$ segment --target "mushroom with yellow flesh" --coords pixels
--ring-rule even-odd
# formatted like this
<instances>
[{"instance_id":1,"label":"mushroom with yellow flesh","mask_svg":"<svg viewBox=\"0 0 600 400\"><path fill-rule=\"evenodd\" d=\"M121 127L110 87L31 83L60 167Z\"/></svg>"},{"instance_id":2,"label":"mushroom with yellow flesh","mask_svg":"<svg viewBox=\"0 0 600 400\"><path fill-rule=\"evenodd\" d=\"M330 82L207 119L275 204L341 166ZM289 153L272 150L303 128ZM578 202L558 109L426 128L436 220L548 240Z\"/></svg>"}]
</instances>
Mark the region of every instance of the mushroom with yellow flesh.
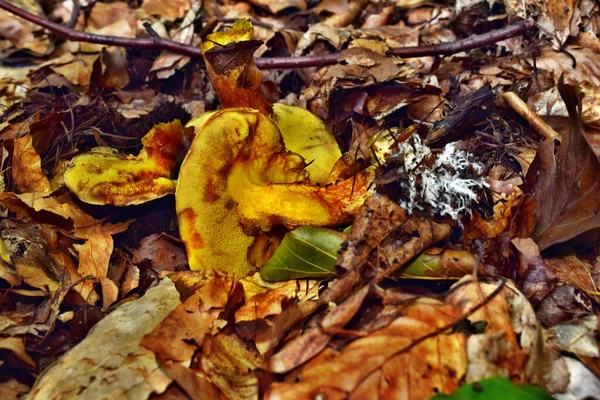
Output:
<instances>
[{"instance_id":1,"label":"mushroom with yellow flesh","mask_svg":"<svg viewBox=\"0 0 600 400\"><path fill-rule=\"evenodd\" d=\"M139 204L174 193L176 184L171 178L177 158L183 147L184 139L184 129L179 121L157 124L142 139L143 148L137 156L127 155L109 147L97 147L74 157L70 162L63 175L65 184L81 201L91 204L123 206Z\"/></svg>"},{"instance_id":2,"label":"mushroom with yellow flesh","mask_svg":"<svg viewBox=\"0 0 600 400\"><path fill-rule=\"evenodd\" d=\"M373 167L365 170L344 181L328 185L330 173L341 153L337 143L322 121L302 108L280 104L270 105L258 91L262 77L251 56L260 43L252 40L253 27L248 20L237 20L229 30L209 35L202 46L208 74L224 110L202 114L187 124L195 128L195 137L180 170L176 193L176 205L181 237L186 246L191 270L212 269L226 270L240 279L255 269L248 260L248 252L254 240L254 235L269 231L274 225L283 225L291 228L304 225L329 226L349 222L370 193L374 174Z\"/></svg>"},{"instance_id":3,"label":"mushroom with yellow flesh","mask_svg":"<svg viewBox=\"0 0 600 400\"><path fill-rule=\"evenodd\" d=\"M374 177L373 168L361 172L352 178L332 185L322 186L306 183L308 175L304 169L306 165L302 157L285 149L280 130L273 120L257 110L248 108L228 108L212 114L197 131L190 149L181 167L176 192L176 206L182 239L186 246L191 270L218 269L233 273L240 279L255 269L247 259L247 252L254 238L250 235L269 230L274 225L282 224L290 228L305 225L324 226L337 225L350 221L370 193L370 187Z\"/></svg>"},{"instance_id":4,"label":"mushroom with yellow flesh","mask_svg":"<svg viewBox=\"0 0 600 400\"><path fill-rule=\"evenodd\" d=\"M274 104L272 108L273 112L272 119L279 129L286 149L302 156L308 163L305 169L309 175L310 183L323 184L328 183L331 170L342 155L334 136L327 129L323 121L308 111L299 107L282 104ZM209 111L193 118L186 126L195 128L196 132L200 131L206 122L216 111Z\"/></svg>"}]
</instances>

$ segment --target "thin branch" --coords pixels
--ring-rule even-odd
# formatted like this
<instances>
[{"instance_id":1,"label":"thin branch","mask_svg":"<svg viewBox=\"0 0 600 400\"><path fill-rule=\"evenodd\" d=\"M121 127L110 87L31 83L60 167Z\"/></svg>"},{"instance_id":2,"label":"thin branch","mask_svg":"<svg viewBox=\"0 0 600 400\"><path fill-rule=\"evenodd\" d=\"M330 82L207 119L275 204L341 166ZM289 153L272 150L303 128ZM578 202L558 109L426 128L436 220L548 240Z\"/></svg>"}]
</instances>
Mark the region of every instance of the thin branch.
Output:
<instances>
[{"instance_id":1,"label":"thin branch","mask_svg":"<svg viewBox=\"0 0 600 400\"><path fill-rule=\"evenodd\" d=\"M166 50L191 57L201 57L202 53L199 48L162 38L127 38L81 32L50 21L30 13L4 0L0 0L0 8L51 31L63 39L80 42L84 42L131 48L156 49ZM415 46L390 49L389 55L407 58L442 55L448 55L483 47L524 33L534 28L534 22L530 20L524 20L497 30L448 43L424 46ZM343 53L332 53L327 55L317 56L283 57L275 57L271 58L261 57L255 58L256 66L261 69L286 69L327 66L340 63L343 59Z\"/></svg>"},{"instance_id":2,"label":"thin branch","mask_svg":"<svg viewBox=\"0 0 600 400\"><path fill-rule=\"evenodd\" d=\"M154 49L162 49L193 57L201 57L202 53L200 49L196 47L182 44L174 41L162 38L158 40L151 38L130 38L102 35L78 31L73 29L50 21L45 18L32 14L12 4L5 0L0 0L0 8L20 17L37 25L45 28L56 34L59 38L73 41L126 47L131 48Z\"/></svg>"}]
</instances>

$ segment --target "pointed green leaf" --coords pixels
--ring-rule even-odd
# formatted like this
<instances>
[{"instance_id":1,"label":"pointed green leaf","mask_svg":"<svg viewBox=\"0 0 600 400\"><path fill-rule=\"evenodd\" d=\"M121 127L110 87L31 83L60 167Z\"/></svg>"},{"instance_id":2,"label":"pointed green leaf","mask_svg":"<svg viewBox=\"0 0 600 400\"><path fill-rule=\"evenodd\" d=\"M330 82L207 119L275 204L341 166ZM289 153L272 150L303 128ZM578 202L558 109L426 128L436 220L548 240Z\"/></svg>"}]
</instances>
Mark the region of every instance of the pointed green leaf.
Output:
<instances>
[{"instance_id":1,"label":"pointed green leaf","mask_svg":"<svg viewBox=\"0 0 600 400\"><path fill-rule=\"evenodd\" d=\"M411 278L436 279L449 279L441 273L441 254L428 254L424 252L407 265L399 270L397 274L402 277Z\"/></svg>"},{"instance_id":2,"label":"pointed green leaf","mask_svg":"<svg viewBox=\"0 0 600 400\"><path fill-rule=\"evenodd\" d=\"M304 226L287 233L272 257L267 261L260 271L261 277L267 281L279 281L291 279L311 278L322 279L332 278L336 276L335 267L337 260L337 254L346 236L338 231L318 227Z\"/></svg>"},{"instance_id":3,"label":"pointed green leaf","mask_svg":"<svg viewBox=\"0 0 600 400\"><path fill-rule=\"evenodd\" d=\"M462 385L460 388L450 395L442 394L438 394L431 397L430 400L552 400L553 398L541 388L527 385L518 385L505 378L496 377L483 380L475 383Z\"/></svg>"}]
</instances>

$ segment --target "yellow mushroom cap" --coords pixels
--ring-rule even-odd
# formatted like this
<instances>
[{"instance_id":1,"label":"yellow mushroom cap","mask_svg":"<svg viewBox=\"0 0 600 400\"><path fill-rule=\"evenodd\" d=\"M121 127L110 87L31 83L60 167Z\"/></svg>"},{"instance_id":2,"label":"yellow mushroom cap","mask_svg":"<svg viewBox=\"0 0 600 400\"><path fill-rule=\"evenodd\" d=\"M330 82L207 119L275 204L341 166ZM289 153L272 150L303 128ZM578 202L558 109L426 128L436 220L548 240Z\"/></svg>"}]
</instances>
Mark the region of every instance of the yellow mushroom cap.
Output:
<instances>
[{"instance_id":1,"label":"yellow mushroom cap","mask_svg":"<svg viewBox=\"0 0 600 400\"><path fill-rule=\"evenodd\" d=\"M181 123L177 120L172 122L155 125L152 129L142 140L143 148L137 156L127 155L109 147L98 147L74 157L70 162L64 173L64 181L67 188L75 194L81 200L89 204L125 206L139 204L174 193L176 184L171 178L176 159L183 146L184 135Z\"/></svg>"}]
</instances>

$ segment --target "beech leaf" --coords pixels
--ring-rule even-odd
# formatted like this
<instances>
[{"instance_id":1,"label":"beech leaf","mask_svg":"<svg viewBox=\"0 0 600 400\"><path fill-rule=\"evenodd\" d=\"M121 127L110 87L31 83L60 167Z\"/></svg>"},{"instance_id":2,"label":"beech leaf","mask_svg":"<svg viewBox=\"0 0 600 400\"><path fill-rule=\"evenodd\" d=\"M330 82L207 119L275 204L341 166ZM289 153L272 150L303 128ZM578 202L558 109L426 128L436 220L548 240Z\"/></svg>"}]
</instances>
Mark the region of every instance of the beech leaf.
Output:
<instances>
[{"instance_id":1,"label":"beech leaf","mask_svg":"<svg viewBox=\"0 0 600 400\"><path fill-rule=\"evenodd\" d=\"M260 272L262 278L268 281L279 281L291 279L312 278L318 278L323 279L336 277L335 267L337 260L337 254L346 236L338 231L329 229L309 226L303 226L286 234L280 245L272 256L263 267Z\"/></svg>"},{"instance_id":2,"label":"beech leaf","mask_svg":"<svg viewBox=\"0 0 600 400\"><path fill-rule=\"evenodd\" d=\"M553 398L541 388L527 385L518 385L505 378L498 377L494 377L470 384L463 385L451 395L442 394L438 394L430 398L430 400L490 400L552 400Z\"/></svg>"},{"instance_id":3,"label":"beech leaf","mask_svg":"<svg viewBox=\"0 0 600 400\"><path fill-rule=\"evenodd\" d=\"M532 196L537 203L535 228L532 237L542 251L554 244L566 241L580 234L600 226L600 174L600 162L584 136L574 87L559 85L562 97L567 105L573 128L565 136L555 157L553 153L553 141L545 141L540 145L536 158L537 168L530 168L527 180L539 173Z\"/></svg>"}]
</instances>

